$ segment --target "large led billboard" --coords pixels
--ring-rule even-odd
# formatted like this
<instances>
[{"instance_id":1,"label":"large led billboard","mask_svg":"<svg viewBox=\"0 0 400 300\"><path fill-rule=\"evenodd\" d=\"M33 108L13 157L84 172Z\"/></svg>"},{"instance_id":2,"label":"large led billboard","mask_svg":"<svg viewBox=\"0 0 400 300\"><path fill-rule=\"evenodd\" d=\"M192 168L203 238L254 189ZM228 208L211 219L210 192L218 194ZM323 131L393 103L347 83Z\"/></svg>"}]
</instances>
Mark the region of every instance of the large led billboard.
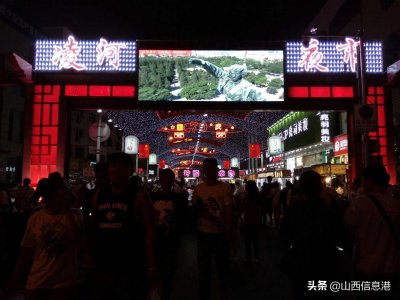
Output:
<instances>
[{"instance_id":1,"label":"large led billboard","mask_svg":"<svg viewBox=\"0 0 400 300\"><path fill-rule=\"evenodd\" d=\"M139 101L235 101L283 101L284 97L283 58L283 50L201 50L139 50Z\"/></svg>"}]
</instances>

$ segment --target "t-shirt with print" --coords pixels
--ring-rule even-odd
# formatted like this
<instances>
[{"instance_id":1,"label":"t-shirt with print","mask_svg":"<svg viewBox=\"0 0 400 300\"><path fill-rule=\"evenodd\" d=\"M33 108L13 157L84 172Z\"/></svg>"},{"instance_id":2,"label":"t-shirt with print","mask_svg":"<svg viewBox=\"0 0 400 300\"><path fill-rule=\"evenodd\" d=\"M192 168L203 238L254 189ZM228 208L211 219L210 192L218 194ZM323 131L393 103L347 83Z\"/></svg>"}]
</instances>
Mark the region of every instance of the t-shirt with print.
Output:
<instances>
[{"instance_id":1,"label":"t-shirt with print","mask_svg":"<svg viewBox=\"0 0 400 300\"><path fill-rule=\"evenodd\" d=\"M77 283L79 274L78 245L69 241L67 235L67 226L71 226L65 214L53 215L46 212L44 207L31 216L28 222L21 245L25 247L35 248L34 258L28 278L26 286L27 289L40 289L55 288L73 285ZM72 211L76 223L83 228L83 217L80 209L73 209Z\"/></svg>"},{"instance_id":2,"label":"t-shirt with print","mask_svg":"<svg viewBox=\"0 0 400 300\"><path fill-rule=\"evenodd\" d=\"M211 233L224 233L226 224L225 225L227 206L232 205L233 194L229 185L221 182L215 185L208 185L204 182L197 184L194 190L193 195L193 202L195 203L202 200L201 210L205 210L210 217L210 219L200 215L198 222L197 229L202 232Z\"/></svg>"},{"instance_id":3,"label":"t-shirt with print","mask_svg":"<svg viewBox=\"0 0 400 300\"><path fill-rule=\"evenodd\" d=\"M94 236L93 252L95 260L96 267L109 272L116 271L127 271L142 272L145 265L145 245L144 226L143 221L135 217L135 203L138 191L133 187L129 187L121 193L113 193L110 186L99 191L96 202L95 213L95 222L97 226Z\"/></svg>"},{"instance_id":4,"label":"t-shirt with print","mask_svg":"<svg viewBox=\"0 0 400 300\"><path fill-rule=\"evenodd\" d=\"M154 208L156 220L155 224L157 233L160 235L160 238L164 238L170 235L174 229L173 219L174 211L174 205L172 201L167 199L163 200L162 201L161 199L154 202Z\"/></svg>"}]
</instances>

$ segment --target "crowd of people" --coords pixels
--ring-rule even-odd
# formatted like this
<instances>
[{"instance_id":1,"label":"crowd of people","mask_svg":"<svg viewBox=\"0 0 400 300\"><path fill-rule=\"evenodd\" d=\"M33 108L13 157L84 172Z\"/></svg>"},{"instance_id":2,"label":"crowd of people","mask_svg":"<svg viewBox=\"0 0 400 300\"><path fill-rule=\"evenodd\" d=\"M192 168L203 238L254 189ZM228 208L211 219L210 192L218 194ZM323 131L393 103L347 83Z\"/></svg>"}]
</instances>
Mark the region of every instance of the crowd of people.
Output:
<instances>
[{"instance_id":1,"label":"crowd of people","mask_svg":"<svg viewBox=\"0 0 400 300\"><path fill-rule=\"evenodd\" d=\"M22 290L26 299L154 299L155 295L163 300L172 300L174 281L183 234L195 232L197 244L198 293L201 300L210 300L212 295L212 265L214 260L218 278L218 293L221 299L229 299L229 280L232 265L242 261L249 266L258 264L264 258L260 246L262 227L272 228L278 233L286 250L283 254L279 265L290 281L295 299L333 299L335 294L327 292L316 294L308 289L310 280L339 281L341 257L345 251L353 256L353 279L358 282L365 281L391 282L391 291L356 294L361 299L399 299L400 265L400 200L389 186L389 176L382 165L367 166L360 177L355 179L346 199L333 188L325 187L320 175L312 170L304 172L297 183L287 181L284 188L270 176L259 188L254 180L240 181L230 184L218 180L218 162L213 158L206 158L202 164L204 179L194 186L190 201L188 191L177 180L172 169L160 169L159 178L153 185L148 185L138 176L132 176L132 157L122 152L109 155L107 162L96 164L94 185L71 188L57 171L38 181L36 189L31 188L28 177L10 198L0 186L1 213L0 224L2 258L6 256L8 263L3 271L8 276L3 291L4 298ZM20 217L19 228L13 227L14 236L11 242L7 231L10 227L6 214L18 212ZM244 244L244 258L240 257L239 248Z\"/></svg>"}]
</instances>

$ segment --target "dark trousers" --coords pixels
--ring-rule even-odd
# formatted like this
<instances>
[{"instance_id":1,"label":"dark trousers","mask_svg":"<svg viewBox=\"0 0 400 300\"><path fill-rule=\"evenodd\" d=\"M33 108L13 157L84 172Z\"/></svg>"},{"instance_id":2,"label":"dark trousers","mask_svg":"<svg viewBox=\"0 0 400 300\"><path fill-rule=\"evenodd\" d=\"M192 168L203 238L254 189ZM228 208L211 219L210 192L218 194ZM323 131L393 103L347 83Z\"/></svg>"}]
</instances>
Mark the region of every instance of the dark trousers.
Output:
<instances>
[{"instance_id":1,"label":"dark trousers","mask_svg":"<svg viewBox=\"0 0 400 300\"><path fill-rule=\"evenodd\" d=\"M214 258L217 272L218 272L221 289L220 293L226 293L227 291L228 276L229 272L230 260L229 242L224 234L218 234L198 232L197 238L198 256L199 286L200 300L207 300L211 299L211 285L212 263L212 259Z\"/></svg>"},{"instance_id":2,"label":"dark trousers","mask_svg":"<svg viewBox=\"0 0 400 300\"><path fill-rule=\"evenodd\" d=\"M248 261L250 261L252 257L252 247L253 249L254 255L254 259L259 259L259 249L260 245L259 234L259 225L256 225L244 224L243 228L244 232L246 255L247 262Z\"/></svg>"}]
</instances>

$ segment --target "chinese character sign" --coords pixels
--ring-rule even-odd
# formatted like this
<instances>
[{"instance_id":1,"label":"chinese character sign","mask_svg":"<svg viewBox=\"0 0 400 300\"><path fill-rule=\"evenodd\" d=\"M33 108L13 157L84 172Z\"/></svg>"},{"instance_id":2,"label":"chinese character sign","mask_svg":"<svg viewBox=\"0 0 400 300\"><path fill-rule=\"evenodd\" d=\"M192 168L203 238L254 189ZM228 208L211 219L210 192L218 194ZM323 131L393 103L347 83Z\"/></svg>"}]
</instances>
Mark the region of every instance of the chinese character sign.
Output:
<instances>
[{"instance_id":1,"label":"chinese character sign","mask_svg":"<svg viewBox=\"0 0 400 300\"><path fill-rule=\"evenodd\" d=\"M334 155L337 156L343 155L348 153L348 138L347 134L342 134L344 135L336 136L334 139Z\"/></svg>"},{"instance_id":2,"label":"chinese character sign","mask_svg":"<svg viewBox=\"0 0 400 300\"><path fill-rule=\"evenodd\" d=\"M286 73L314 72L347 73L354 73L357 69L357 54L360 44L355 38L348 37L344 38L337 38L332 40L311 38L307 46L302 42L286 42ZM365 42L363 45L365 53L365 67L366 73L383 73L383 56L382 43L377 40L372 42Z\"/></svg>"},{"instance_id":3,"label":"chinese character sign","mask_svg":"<svg viewBox=\"0 0 400 300\"><path fill-rule=\"evenodd\" d=\"M67 41L63 47L58 46L54 46L54 51L51 62L59 68L57 69L74 69L79 71L87 68L84 64L79 64L77 61L80 54L81 48L72 36L69 36Z\"/></svg>"},{"instance_id":4,"label":"chinese character sign","mask_svg":"<svg viewBox=\"0 0 400 300\"><path fill-rule=\"evenodd\" d=\"M346 43L337 45L336 47L339 52L343 52L343 61L350 66L350 70L354 73L356 69L357 57L357 51L359 44L360 43L351 38L346 38Z\"/></svg>"},{"instance_id":5,"label":"chinese character sign","mask_svg":"<svg viewBox=\"0 0 400 300\"><path fill-rule=\"evenodd\" d=\"M120 51L121 49L125 49L127 47L125 43L110 43L106 40L102 38L101 38L99 43L98 43L96 47L97 57L97 63L102 66L105 62L105 60L108 60L110 64L114 69L118 69L120 65Z\"/></svg>"},{"instance_id":6,"label":"chinese character sign","mask_svg":"<svg viewBox=\"0 0 400 300\"><path fill-rule=\"evenodd\" d=\"M301 50L302 56L300 62L299 60L299 65L304 68L305 71L310 71L308 70L316 68L315 69L322 72L326 72L330 70L327 67L322 65L322 62L324 55L323 53L319 51L318 47L319 43L319 41L315 39L311 39L309 43L308 47L306 47L302 46Z\"/></svg>"},{"instance_id":7,"label":"chinese character sign","mask_svg":"<svg viewBox=\"0 0 400 300\"><path fill-rule=\"evenodd\" d=\"M307 117L306 117L301 120L300 120L293 124L289 125L289 127L278 133L277 136L283 141L287 139L295 136L299 134L308 130L308 125L309 121Z\"/></svg>"},{"instance_id":8,"label":"chinese character sign","mask_svg":"<svg viewBox=\"0 0 400 300\"><path fill-rule=\"evenodd\" d=\"M321 133L321 142L330 142L330 133L329 118L329 114L325 113L321 113L320 115Z\"/></svg>"},{"instance_id":9,"label":"chinese character sign","mask_svg":"<svg viewBox=\"0 0 400 300\"><path fill-rule=\"evenodd\" d=\"M136 43L133 41L114 42L101 38L97 40L90 41L86 40L76 40L73 36L69 36L66 40L39 40L36 42L35 57L35 71L51 71L70 70L96 72L101 71L105 72L109 71L118 72L136 72Z\"/></svg>"}]
</instances>

